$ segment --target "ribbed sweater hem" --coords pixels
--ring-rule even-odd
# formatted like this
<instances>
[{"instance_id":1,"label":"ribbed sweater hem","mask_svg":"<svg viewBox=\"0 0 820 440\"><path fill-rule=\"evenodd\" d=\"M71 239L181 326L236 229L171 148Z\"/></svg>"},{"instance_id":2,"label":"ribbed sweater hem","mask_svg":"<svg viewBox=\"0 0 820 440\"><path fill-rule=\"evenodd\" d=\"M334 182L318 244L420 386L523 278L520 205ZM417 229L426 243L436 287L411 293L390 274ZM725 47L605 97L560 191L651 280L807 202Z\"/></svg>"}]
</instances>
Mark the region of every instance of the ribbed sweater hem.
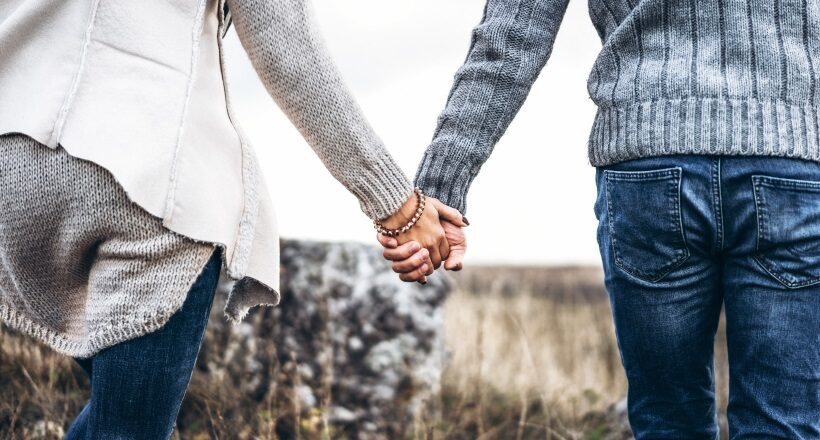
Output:
<instances>
[{"instance_id":1,"label":"ribbed sweater hem","mask_svg":"<svg viewBox=\"0 0 820 440\"><path fill-rule=\"evenodd\" d=\"M362 211L372 220L383 220L391 216L398 211L412 195L414 188L402 170L390 156L379 156L371 159L370 165L359 170L360 175L355 184L350 186L352 192L359 198Z\"/></svg>"},{"instance_id":2,"label":"ribbed sweater hem","mask_svg":"<svg viewBox=\"0 0 820 440\"><path fill-rule=\"evenodd\" d=\"M692 98L688 99L656 100L621 106L600 107L595 117L588 144L589 162L594 166L604 166L627 160L654 156L684 154L758 156L775 156L796 158L820 162L820 124L817 105L774 100L716 98Z\"/></svg>"},{"instance_id":3,"label":"ribbed sweater hem","mask_svg":"<svg viewBox=\"0 0 820 440\"><path fill-rule=\"evenodd\" d=\"M446 205L456 209L462 213L466 214L466 197L472 183L481 168L478 161L468 158L455 157L450 153L459 150L447 150L447 153L441 153L426 152L417 170L414 183L427 194L436 198Z\"/></svg>"},{"instance_id":4,"label":"ribbed sweater hem","mask_svg":"<svg viewBox=\"0 0 820 440\"><path fill-rule=\"evenodd\" d=\"M4 302L0 298L0 323L42 343L61 354L74 357L85 358L95 355L103 349L153 332L163 327L175 313L181 309L191 288L196 281L201 272L197 272L187 283L187 288L180 290L183 294L172 297L170 302L149 315L120 323L115 326L107 326L101 331L90 334L83 338L75 338L34 321ZM242 322L251 308L259 306L276 306L279 302L279 292L248 276L235 281L223 312L230 324L237 325ZM198 263L202 268L211 256L206 254L206 258Z\"/></svg>"},{"instance_id":5,"label":"ribbed sweater hem","mask_svg":"<svg viewBox=\"0 0 820 440\"><path fill-rule=\"evenodd\" d=\"M148 334L159 329L165 325L171 317L175 313L182 307L190 289L201 274L197 272L186 282L186 288L181 290L182 295L176 295L167 303L148 316L105 327L102 331L91 333L82 339L72 338L65 334L36 322L7 304L0 300L0 322L17 331L33 338L62 354L74 357L87 358L110 346ZM203 267L212 255L207 253L198 263L198 267Z\"/></svg>"}]
</instances>

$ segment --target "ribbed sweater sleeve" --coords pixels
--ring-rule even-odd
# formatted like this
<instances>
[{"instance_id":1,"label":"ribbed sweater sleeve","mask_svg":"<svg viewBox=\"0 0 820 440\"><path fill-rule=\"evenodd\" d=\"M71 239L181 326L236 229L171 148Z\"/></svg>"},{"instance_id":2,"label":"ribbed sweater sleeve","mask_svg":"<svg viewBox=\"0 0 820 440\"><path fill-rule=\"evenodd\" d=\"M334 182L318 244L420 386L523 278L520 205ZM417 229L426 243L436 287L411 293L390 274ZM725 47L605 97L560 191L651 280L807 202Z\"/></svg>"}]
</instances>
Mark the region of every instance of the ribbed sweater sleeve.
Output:
<instances>
[{"instance_id":1,"label":"ribbed sweater sleeve","mask_svg":"<svg viewBox=\"0 0 820 440\"><path fill-rule=\"evenodd\" d=\"M233 22L240 40L261 80L273 99L299 131L334 177L358 198L363 212L372 219L383 219L396 212L412 193L411 183L394 160L368 122L343 80L324 43L308 0L227 0Z\"/></svg>"},{"instance_id":2,"label":"ribbed sweater sleeve","mask_svg":"<svg viewBox=\"0 0 820 440\"><path fill-rule=\"evenodd\" d=\"M466 195L473 180L523 103L531 87L550 55L557 32L566 10L568 0L488 0L481 22L473 29L471 45L466 60L457 71L444 109L439 117L433 138L424 155L415 178L416 184L428 194L465 213L466 209Z\"/></svg>"}]
</instances>

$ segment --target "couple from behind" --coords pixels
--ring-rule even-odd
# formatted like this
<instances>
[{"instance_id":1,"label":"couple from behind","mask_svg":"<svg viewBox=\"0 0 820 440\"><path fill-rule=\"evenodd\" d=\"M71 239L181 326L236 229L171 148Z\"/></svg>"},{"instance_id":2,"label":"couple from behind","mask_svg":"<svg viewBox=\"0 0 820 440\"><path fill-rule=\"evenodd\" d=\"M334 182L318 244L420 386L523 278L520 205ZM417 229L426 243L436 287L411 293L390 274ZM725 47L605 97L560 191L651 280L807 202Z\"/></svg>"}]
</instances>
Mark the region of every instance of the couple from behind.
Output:
<instances>
[{"instance_id":1,"label":"couple from behind","mask_svg":"<svg viewBox=\"0 0 820 440\"><path fill-rule=\"evenodd\" d=\"M1 314L5 321L77 360L92 377L92 397L68 433L67 438L164 438L171 432L201 341L220 267L236 282L224 310L226 318L239 323L251 307L278 303L278 239L267 192L261 181L252 149L233 116L223 79L222 36L231 20L262 82L336 179L356 196L401 280L424 282L437 268L461 269L465 250L466 202L469 187L523 102L550 55L568 0L489 0L412 184L391 158L344 85L317 32L306 0L177 1L155 5L114 5L92 0L57 5L40 0L19 0L0 6L0 135L0 151L4 156L2 206L28 205L0 213L0 254L4 256ZM771 438L811 439L820 437L820 133L817 86L820 57L820 5L803 0L685 2L676 0L589 0L589 12L603 45L589 75L588 92L598 107L587 144L590 164L596 168L598 240L622 362L629 382L628 417L636 439L718 437L712 346L721 310L725 309L730 367L729 432L732 439ZM142 420L133 415L149 396L165 417ZM164 347L186 347L172 358L158 355ZM31 217L59 219L46 225ZM552 148L545 134L542 148Z\"/></svg>"}]
</instances>

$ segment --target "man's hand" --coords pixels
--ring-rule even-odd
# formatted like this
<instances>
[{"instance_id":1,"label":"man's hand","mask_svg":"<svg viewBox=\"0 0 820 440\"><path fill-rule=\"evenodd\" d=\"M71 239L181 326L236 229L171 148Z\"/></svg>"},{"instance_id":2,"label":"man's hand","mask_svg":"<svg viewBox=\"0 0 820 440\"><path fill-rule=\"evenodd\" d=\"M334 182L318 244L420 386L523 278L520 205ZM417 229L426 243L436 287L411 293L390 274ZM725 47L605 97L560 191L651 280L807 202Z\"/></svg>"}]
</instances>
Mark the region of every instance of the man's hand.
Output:
<instances>
[{"instance_id":1,"label":"man's hand","mask_svg":"<svg viewBox=\"0 0 820 440\"><path fill-rule=\"evenodd\" d=\"M463 260L466 253L466 239L464 229L446 220L442 220L441 224L444 230L446 238L450 246L450 252L449 256L444 263L445 270L458 271L463 268Z\"/></svg>"},{"instance_id":2,"label":"man's hand","mask_svg":"<svg viewBox=\"0 0 820 440\"><path fill-rule=\"evenodd\" d=\"M388 260L393 261L392 267L403 281L417 281L426 284L426 276L430 274L440 266L430 259L430 252L419 243L414 241L401 242L394 237L388 237L378 234L377 238L385 249L383 256ZM461 270L463 266L463 260L466 250L466 241L463 227L468 225L458 211L445 205L433 198L428 198L428 204L432 205L439 214L440 225L449 248L449 253L444 259L444 267L448 270Z\"/></svg>"}]
</instances>

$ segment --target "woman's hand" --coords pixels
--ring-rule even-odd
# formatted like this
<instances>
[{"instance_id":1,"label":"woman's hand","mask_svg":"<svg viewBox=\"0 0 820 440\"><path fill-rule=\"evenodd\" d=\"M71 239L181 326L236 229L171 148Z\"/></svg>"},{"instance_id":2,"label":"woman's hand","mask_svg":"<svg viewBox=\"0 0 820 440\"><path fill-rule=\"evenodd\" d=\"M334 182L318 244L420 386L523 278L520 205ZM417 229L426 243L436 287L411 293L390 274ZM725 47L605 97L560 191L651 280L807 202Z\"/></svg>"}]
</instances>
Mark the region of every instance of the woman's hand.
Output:
<instances>
[{"instance_id":1,"label":"woman's hand","mask_svg":"<svg viewBox=\"0 0 820 440\"><path fill-rule=\"evenodd\" d=\"M445 268L449 270L457 270L461 268L465 245L464 236L460 229L467 225L458 211L431 197L427 197L426 207L420 219L410 230L395 237L387 237L377 233L378 240L385 248L384 257L394 262L392 266L393 270L398 273L403 281L418 281L426 284L426 277L441 266L442 261L447 260ZM414 215L417 203L412 196L397 213L383 223L386 228L397 228L403 226Z\"/></svg>"},{"instance_id":2,"label":"woman's hand","mask_svg":"<svg viewBox=\"0 0 820 440\"><path fill-rule=\"evenodd\" d=\"M413 241L420 245L419 252L423 249L427 251L428 258L426 272L431 273L440 266L442 261L449 255L449 246L446 240L444 231L440 224L438 206L436 199L428 197L422 214L413 227L395 237L397 245L401 245ZM414 216L418 207L418 198L414 192L397 212L381 222L388 229L399 228L407 224Z\"/></svg>"}]
</instances>

